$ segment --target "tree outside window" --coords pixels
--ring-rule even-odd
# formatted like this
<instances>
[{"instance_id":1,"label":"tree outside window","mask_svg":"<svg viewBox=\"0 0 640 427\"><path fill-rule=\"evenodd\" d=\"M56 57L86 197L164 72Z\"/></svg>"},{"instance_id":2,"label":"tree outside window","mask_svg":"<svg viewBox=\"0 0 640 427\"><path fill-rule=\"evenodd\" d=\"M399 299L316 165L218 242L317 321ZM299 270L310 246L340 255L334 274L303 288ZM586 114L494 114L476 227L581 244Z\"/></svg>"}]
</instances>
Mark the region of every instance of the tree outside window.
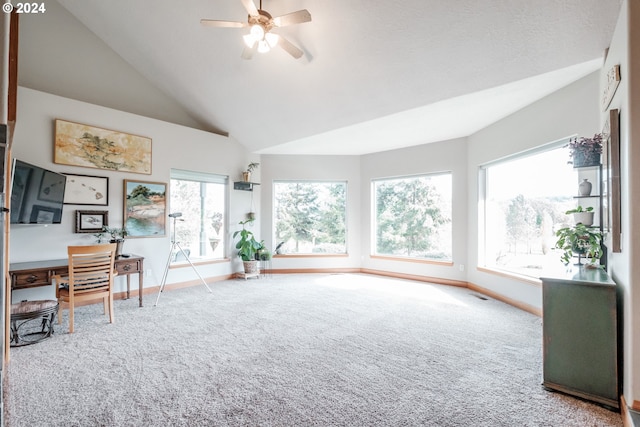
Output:
<instances>
[{"instance_id":1,"label":"tree outside window","mask_svg":"<svg viewBox=\"0 0 640 427\"><path fill-rule=\"evenodd\" d=\"M451 173L378 180L374 181L375 225L375 254L404 257L443 260L452 259L451 204L452 194Z\"/></svg>"},{"instance_id":2,"label":"tree outside window","mask_svg":"<svg viewBox=\"0 0 640 427\"><path fill-rule=\"evenodd\" d=\"M301 254L346 254L346 182L315 182L284 181L274 183L275 234L274 241L279 248L278 253Z\"/></svg>"},{"instance_id":3,"label":"tree outside window","mask_svg":"<svg viewBox=\"0 0 640 427\"><path fill-rule=\"evenodd\" d=\"M480 175L485 177L485 190L481 197L484 202L484 240L479 259L484 260L480 265L539 278L543 271L560 265L560 255L553 250L556 240L555 231L571 223L571 218L564 212L576 205L577 176L571 165L567 165L567 149L556 144L547 150L524 154L483 167Z\"/></svg>"},{"instance_id":4,"label":"tree outside window","mask_svg":"<svg viewBox=\"0 0 640 427\"><path fill-rule=\"evenodd\" d=\"M170 208L172 213L179 212L183 214L175 223L175 233L176 239L191 259L213 259L224 258L225 238L226 193L226 178L216 175L172 170L172 175L170 191ZM179 262L185 259L178 253L173 261ZM171 233L173 233L173 221Z\"/></svg>"}]
</instances>

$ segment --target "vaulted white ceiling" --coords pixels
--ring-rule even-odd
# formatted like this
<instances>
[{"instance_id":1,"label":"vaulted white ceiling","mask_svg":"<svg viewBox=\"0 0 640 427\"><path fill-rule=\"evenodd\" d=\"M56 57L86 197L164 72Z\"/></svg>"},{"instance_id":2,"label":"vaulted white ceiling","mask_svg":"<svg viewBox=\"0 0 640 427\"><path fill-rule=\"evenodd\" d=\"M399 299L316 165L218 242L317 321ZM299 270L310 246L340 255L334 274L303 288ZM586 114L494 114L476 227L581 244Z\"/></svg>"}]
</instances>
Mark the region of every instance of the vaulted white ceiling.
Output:
<instances>
[{"instance_id":1,"label":"vaulted white ceiling","mask_svg":"<svg viewBox=\"0 0 640 427\"><path fill-rule=\"evenodd\" d=\"M165 0L58 0L70 12L148 80L178 102L204 129L226 133L251 151L263 153L361 154L465 136L598 69L612 36L621 0L388 0L384 1L342 0L264 0L261 7L275 16L305 8L312 14L312 22L274 30L305 51L303 57L297 61L280 48L266 54L255 54L251 61L241 59L245 29L202 27L200 18L245 21L248 15L240 0L191 0L180 2Z\"/></svg>"}]
</instances>

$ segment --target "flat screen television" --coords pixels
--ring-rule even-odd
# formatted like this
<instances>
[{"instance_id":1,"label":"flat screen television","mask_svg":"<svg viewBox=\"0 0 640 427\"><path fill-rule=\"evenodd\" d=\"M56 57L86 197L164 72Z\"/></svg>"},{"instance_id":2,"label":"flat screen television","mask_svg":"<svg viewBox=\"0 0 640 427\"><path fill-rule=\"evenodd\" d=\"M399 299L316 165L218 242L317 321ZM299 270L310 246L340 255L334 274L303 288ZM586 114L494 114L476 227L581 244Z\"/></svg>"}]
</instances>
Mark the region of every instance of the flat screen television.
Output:
<instances>
[{"instance_id":1,"label":"flat screen television","mask_svg":"<svg viewBox=\"0 0 640 427\"><path fill-rule=\"evenodd\" d=\"M15 159L12 166L12 176L10 208L10 224L61 224L66 179L65 175L48 170L38 166Z\"/></svg>"}]
</instances>

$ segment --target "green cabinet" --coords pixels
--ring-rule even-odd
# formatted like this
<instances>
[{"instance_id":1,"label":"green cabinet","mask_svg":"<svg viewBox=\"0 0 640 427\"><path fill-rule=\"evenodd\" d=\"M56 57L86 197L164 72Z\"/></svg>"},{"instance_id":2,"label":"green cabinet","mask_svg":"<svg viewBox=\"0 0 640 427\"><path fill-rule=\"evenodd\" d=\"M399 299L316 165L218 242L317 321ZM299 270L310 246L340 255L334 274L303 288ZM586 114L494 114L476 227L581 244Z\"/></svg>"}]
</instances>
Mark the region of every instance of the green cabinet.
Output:
<instances>
[{"instance_id":1,"label":"green cabinet","mask_svg":"<svg viewBox=\"0 0 640 427\"><path fill-rule=\"evenodd\" d=\"M564 277L542 278L543 290L543 385L548 388L559 391L615 408L619 408L619 395L620 391L619 374L617 304L616 285L603 269L589 269L577 266Z\"/></svg>"}]
</instances>

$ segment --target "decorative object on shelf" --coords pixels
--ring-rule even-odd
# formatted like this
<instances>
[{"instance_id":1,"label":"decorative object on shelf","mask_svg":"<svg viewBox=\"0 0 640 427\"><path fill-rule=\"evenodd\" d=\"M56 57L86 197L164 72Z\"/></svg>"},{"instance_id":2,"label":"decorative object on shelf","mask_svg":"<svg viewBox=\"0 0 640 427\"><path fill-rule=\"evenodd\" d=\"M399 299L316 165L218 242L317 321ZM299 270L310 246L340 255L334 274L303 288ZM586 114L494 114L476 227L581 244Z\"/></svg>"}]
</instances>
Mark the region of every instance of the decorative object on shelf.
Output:
<instances>
[{"instance_id":1,"label":"decorative object on shelf","mask_svg":"<svg viewBox=\"0 0 640 427\"><path fill-rule=\"evenodd\" d=\"M124 223L131 237L162 237L166 235L166 196L167 184L160 182L149 182L133 180L124 180Z\"/></svg>"},{"instance_id":2,"label":"decorative object on shelf","mask_svg":"<svg viewBox=\"0 0 640 427\"><path fill-rule=\"evenodd\" d=\"M603 172L602 176L603 186L602 196L603 206L603 221L602 219L603 230L607 239L607 244L612 252L617 253L621 252L621 197L620 174L620 148L619 109L610 109L603 131L604 136L603 153Z\"/></svg>"},{"instance_id":3,"label":"decorative object on shelf","mask_svg":"<svg viewBox=\"0 0 640 427\"><path fill-rule=\"evenodd\" d=\"M251 180L251 175L254 170L258 168L259 164L260 163L254 162L250 162L252 163L249 163L246 170L242 172L242 181L245 182L250 182Z\"/></svg>"},{"instance_id":4,"label":"decorative object on shelf","mask_svg":"<svg viewBox=\"0 0 640 427\"><path fill-rule=\"evenodd\" d=\"M151 174L152 156L151 146L152 140L149 138L57 119L55 125L54 163L61 164L136 173Z\"/></svg>"},{"instance_id":5,"label":"decorative object on shelf","mask_svg":"<svg viewBox=\"0 0 640 427\"><path fill-rule=\"evenodd\" d=\"M254 220L247 219L238 223L242 225L242 229L234 232L233 236L234 240L237 236L241 236L235 247L238 249L238 256L242 259L244 268L245 275L251 275L258 274L258 261L256 259L256 252L262 247L261 243L256 240L253 233L245 227Z\"/></svg>"},{"instance_id":6,"label":"decorative object on shelf","mask_svg":"<svg viewBox=\"0 0 640 427\"><path fill-rule=\"evenodd\" d=\"M66 185L64 195L64 204L87 205L91 205L108 206L109 202L109 177L104 177L70 174L66 174Z\"/></svg>"},{"instance_id":7,"label":"decorative object on shelf","mask_svg":"<svg viewBox=\"0 0 640 427\"><path fill-rule=\"evenodd\" d=\"M215 251L218 245L221 240L219 236L223 223L223 214L219 212L216 212L211 215L211 225L213 232L209 239L210 245L213 251Z\"/></svg>"},{"instance_id":8,"label":"decorative object on shelf","mask_svg":"<svg viewBox=\"0 0 640 427\"><path fill-rule=\"evenodd\" d=\"M582 196L589 196L591 195L592 187L592 183L588 181L589 180L585 178L579 185L579 195Z\"/></svg>"},{"instance_id":9,"label":"decorative object on shelf","mask_svg":"<svg viewBox=\"0 0 640 427\"><path fill-rule=\"evenodd\" d=\"M90 211L76 210L76 218L75 233L98 233L102 232L105 226L108 226L108 211Z\"/></svg>"},{"instance_id":10,"label":"decorative object on shelf","mask_svg":"<svg viewBox=\"0 0 640 427\"><path fill-rule=\"evenodd\" d=\"M598 263L603 254L602 245L602 233L598 229L590 227L582 223L578 223L574 226L561 228L556 233L557 241L555 247L563 251L561 258L564 264L569 264L574 254L578 254L578 261L576 265L583 265L581 261L582 257L589 258L592 267L599 267Z\"/></svg>"},{"instance_id":11,"label":"decorative object on shelf","mask_svg":"<svg viewBox=\"0 0 640 427\"><path fill-rule=\"evenodd\" d=\"M572 162L574 168L600 165L600 161L602 150L603 134L596 134L591 138L580 137L571 139L567 145L570 150L571 164Z\"/></svg>"},{"instance_id":12,"label":"decorative object on shelf","mask_svg":"<svg viewBox=\"0 0 640 427\"><path fill-rule=\"evenodd\" d=\"M620 73L620 65L614 65L607 73L606 80L603 90L601 107L602 106L602 111L606 111L619 85L621 80Z\"/></svg>"},{"instance_id":13,"label":"decorative object on shelf","mask_svg":"<svg viewBox=\"0 0 640 427\"><path fill-rule=\"evenodd\" d=\"M575 208L564 212L568 215L573 215L573 217L575 224L582 224L586 226L592 226L594 218L594 211L593 207L587 207L585 208L579 205Z\"/></svg>"}]
</instances>

